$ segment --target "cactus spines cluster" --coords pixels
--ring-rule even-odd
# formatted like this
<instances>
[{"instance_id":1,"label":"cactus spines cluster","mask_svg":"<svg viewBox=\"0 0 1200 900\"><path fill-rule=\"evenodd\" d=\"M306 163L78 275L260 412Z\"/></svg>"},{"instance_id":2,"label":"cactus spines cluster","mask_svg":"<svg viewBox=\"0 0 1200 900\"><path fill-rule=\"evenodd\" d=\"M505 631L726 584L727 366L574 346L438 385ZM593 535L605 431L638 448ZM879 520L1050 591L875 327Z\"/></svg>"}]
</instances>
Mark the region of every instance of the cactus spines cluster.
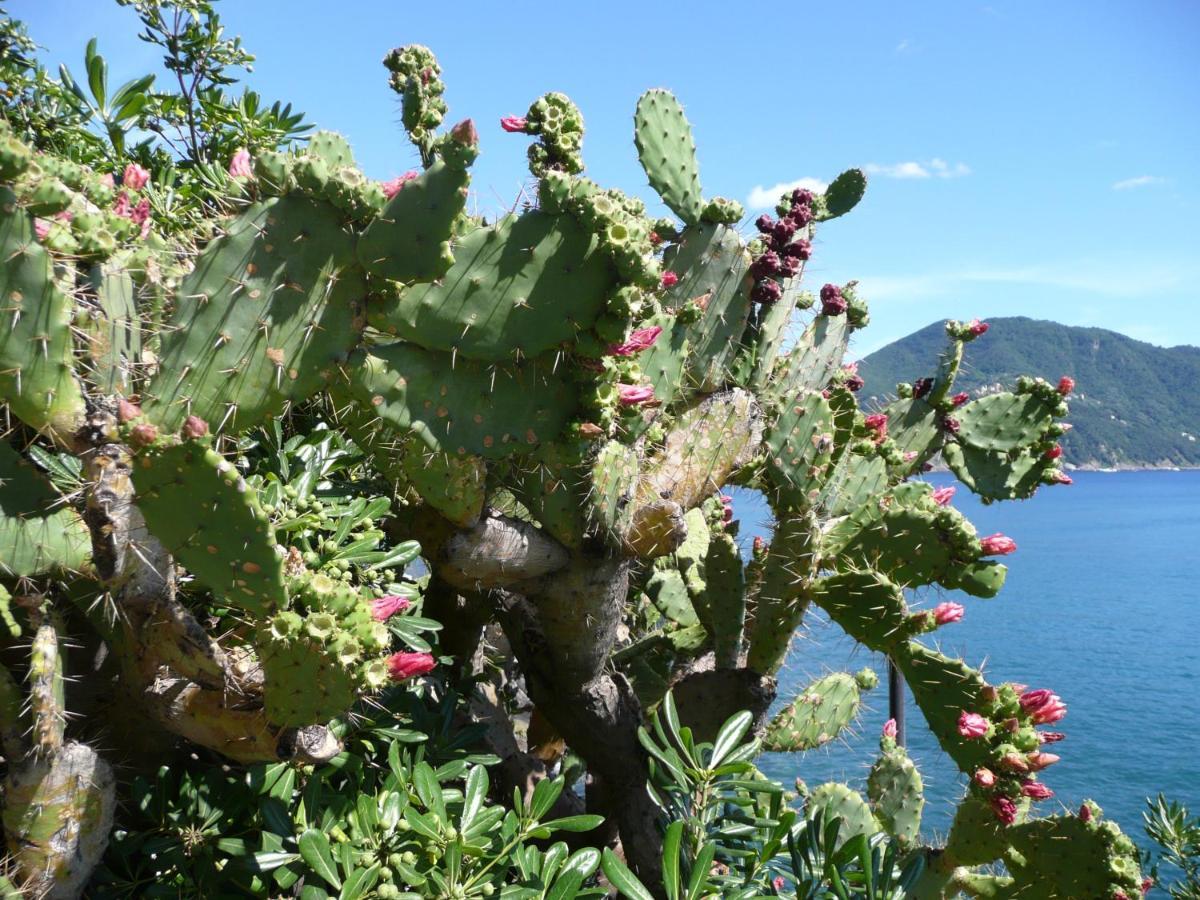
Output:
<instances>
[{"instance_id":1,"label":"cactus spines cluster","mask_svg":"<svg viewBox=\"0 0 1200 900\"><path fill-rule=\"evenodd\" d=\"M1098 817L1034 818L1057 733L1043 730L1066 710L1053 694L988 684L979 671L920 642L965 613L963 608L910 609L904 589L932 584L986 598L1001 590L1011 540L985 536L918 476L938 453L963 484L988 501L1030 496L1041 485L1068 483L1056 445L1072 386L1022 379L1013 390L972 398L953 392L966 343L985 334L985 323L948 323L948 348L934 373L903 386L885 409L859 410L860 376L844 362L851 333L868 323L867 302L853 283L801 289L818 227L851 211L867 184L858 169L839 175L823 193L790 190L748 243L734 227L744 215L739 203L702 195L692 129L673 95L652 90L637 103L633 138L651 186L678 219L650 219L641 200L582 177L583 114L562 94L545 94L502 128L529 136L537 204L491 223L467 211L470 170L481 140L470 120L446 130L441 68L427 47L403 46L384 60L423 169L381 184L364 177L343 137L318 132L302 151L264 152L231 168L230 202L184 243L157 239L144 196L149 173L136 168L119 190L98 173L29 149L0 127L0 400L19 428L0 442L0 598L27 596L30 579L53 595L58 575L90 580L124 615L103 634L153 718L178 735L239 761L327 762L341 748L326 724L390 679L427 672L432 659L389 658L392 612L323 541L295 540L288 529L317 502L250 476L251 429L292 410L321 415L355 444L398 501L339 511L364 549L398 533L419 540L366 556L401 566L421 553L430 568L428 599L446 604L446 640L474 655L489 618L503 629L539 717L582 757L599 789L586 800L614 822L632 868L653 884L661 864L659 814L637 730L670 690L699 740L740 709L749 709L769 748L800 751L824 745L853 723L871 675L826 674L767 721L792 636L814 604L864 647L888 656L907 678L931 731L972 784L944 847L920 832L921 775L887 734L862 796L845 785L822 785L808 797L809 813L830 808L847 823L843 836L887 831L929 859L920 896L946 897L964 885L993 897L1130 896L1138 865L1126 838ZM10 763L4 822L20 864L61 896L76 896L110 826L113 778L96 752L64 735L52 616L4 602L3 632L36 634L27 669L37 739L26 749L19 678L0 678L1 731ZM741 558L730 486L760 489L774 513L775 533ZM175 595L181 584L236 625L218 641ZM74 488L35 476L34 462L75 456ZM1064 837L1077 875L1054 872ZM973 871L1004 858L1008 876ZM49 814L71 828L49 832Z\"/></svg>"}]
</instances>

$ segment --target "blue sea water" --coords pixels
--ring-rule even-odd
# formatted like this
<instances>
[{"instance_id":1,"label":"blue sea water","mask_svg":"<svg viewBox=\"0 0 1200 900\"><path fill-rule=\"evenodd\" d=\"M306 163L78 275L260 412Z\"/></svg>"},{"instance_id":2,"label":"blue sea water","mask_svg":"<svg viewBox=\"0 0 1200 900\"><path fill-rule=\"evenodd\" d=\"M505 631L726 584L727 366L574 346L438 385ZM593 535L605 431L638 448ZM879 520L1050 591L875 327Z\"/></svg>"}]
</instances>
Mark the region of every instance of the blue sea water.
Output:
<instances>
[{"instance_id":1,"label":"blue sea water","mask_svg":"<svg viewBox=\"0 0 1200 900\"><path fill-rule=\"evenodd\" d=\"M1076 808L1090 797L1140 843L1145 844L1141 815L1146 798L1162 792L1200 814L1200 590L1200 471L1077 472L1074 486L1043 489L1030 501L983 505L961 486L953 503L973 521L982 536L1001 531L1016 540L1005 587L995 599L983 600L935 588L917 592L909 601L918 609L951 598L967 606L964 620L936 632L941 648L983 668L990 682L1015 681L1052 689L1068 703L1069 715L1055 727L1068 737L1051 748L1063 758L1042 776L1057 796L1039 805L1043 814ZM788 785L799 776L811 786L836 778L863 787L887 713L885 662L881 656L857 647L834 626L812 615L796 638L780 678L779 707L826 671L873 667L882 677L853 733L807 754L764 754L759 763L766 773ZM925 778L927 804L922 829L927 838L944 834L967 783L934 741L910 697L907 708L909 750ZM743 490L734 495L743 541L769 533L769 513L760 496ZM953 483L949 476L930 475L936 486Z\"/></svg>"}]
</instances>

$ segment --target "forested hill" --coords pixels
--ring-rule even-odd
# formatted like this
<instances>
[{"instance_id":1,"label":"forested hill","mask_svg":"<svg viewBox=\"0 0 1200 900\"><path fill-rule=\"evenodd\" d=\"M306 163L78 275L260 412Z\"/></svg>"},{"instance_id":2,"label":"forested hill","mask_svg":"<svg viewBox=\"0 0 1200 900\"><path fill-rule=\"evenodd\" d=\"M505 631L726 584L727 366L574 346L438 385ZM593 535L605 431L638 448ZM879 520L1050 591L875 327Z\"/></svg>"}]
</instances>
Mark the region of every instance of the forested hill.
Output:
<instances>
[{"instance_id":1,"label":"forested hill","mask_svg":"<svg viewBox=\"0 0 1200 900\"><path fill-rule=\"evenodd\" d=\"M1077 381L1069 418L1074 427L1063 439L1065 461L1078 466L1200 466L1200 346L1161 348L1105 329L1076 327L1022 317L988 319L992 329L985 336L967 345L965 360L957 385L973 394L1013 383L1020 374L1039 375L1054 382L1064 373ZM938 321L869 355L859 365L867 386L860 393L869 408L893 394L897 383L933 374L937 357L946 345L943 323Z\"/></svg>"}]
</instances>

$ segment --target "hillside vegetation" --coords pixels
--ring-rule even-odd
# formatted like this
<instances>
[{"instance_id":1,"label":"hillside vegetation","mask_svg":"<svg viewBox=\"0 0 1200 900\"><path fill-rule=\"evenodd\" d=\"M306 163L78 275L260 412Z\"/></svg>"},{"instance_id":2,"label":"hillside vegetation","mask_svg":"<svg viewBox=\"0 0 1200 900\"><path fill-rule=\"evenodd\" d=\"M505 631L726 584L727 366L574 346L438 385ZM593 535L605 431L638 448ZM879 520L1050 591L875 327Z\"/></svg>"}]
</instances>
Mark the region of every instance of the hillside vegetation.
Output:
<instances>
[{"instance_id":1,"label":"hillside vegetation","mask_svg":"<svg viewBox=\"0 0 1200 900\"><path fill-rule=\"evenodd\" d=\"M998 388L1023 373L1037 374L1051 381L1068 374L1077 381L1069 420L1075 428L1063 439L1064 456L1072 465L1088 467L1139 466L1200 466L1200 348L1191 346L1158 347L1106 329L1078 327L1022 317L990 318L991 329L985 337L967 345L966 360L957 383L974 395ZM894 394L895 384L933 373L935 360L945 344L943 323L938 321L867 356L859 366L867 385L860 394L865 406L873 407Z\"/></svg>"}]
</instances>

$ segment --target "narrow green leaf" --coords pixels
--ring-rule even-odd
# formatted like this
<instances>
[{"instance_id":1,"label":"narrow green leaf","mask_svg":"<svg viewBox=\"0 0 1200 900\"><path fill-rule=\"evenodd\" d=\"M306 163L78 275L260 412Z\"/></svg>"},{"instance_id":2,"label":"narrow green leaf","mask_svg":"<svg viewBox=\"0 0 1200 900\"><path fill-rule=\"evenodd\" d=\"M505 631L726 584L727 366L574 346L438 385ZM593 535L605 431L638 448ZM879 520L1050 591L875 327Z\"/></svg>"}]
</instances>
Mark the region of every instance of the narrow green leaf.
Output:
<instances>
[{"instance_id":1,"label":"narrow green leaf","mask_svg":"<svg viewBox=\"0 0 1200 900\"><path fill-rule=\"evenodd\" d=\"M680 893L680 851L685 823L681 820L675 820L667 829L663 841L662 858L663 883L668 900L678 900Z\"/></svg>"},{"instance_id":2,"label":"narrow green leaf","mask_svg":"<svg viewBox=\"0 0 1200 900\"><path fill-rule=\"evenodd\" d=\"M752 724L753 716L749 711L741 711L728 719L720 730L713 744L712 755L709 764L710 770L719 767L727 755L736 748Z\"/></svg>"},{"instance_id":3,"label":"narrow green leaf","mask_svg":"<svg viewBox=\"0 0 1200 900\"><path fill-rule=\"evenodd\" d=\"M630 900L654 900L652 893L646 888L611 849L607 847L603 849L601 865L606 878L622 895Z\"/></svg>"},{"instance_id":4,"label":"narrow green leaf","mask_svg":"<svg viewBox=\"0 0 1200 900\"><path fill-rule=\"evenodd\" d=\"M328 838L323 832L316 829L309 829L302 834L298 842L300 854L308 866L334 888L340 890L342 883L335 867Z\"/></svg>"}]
</instances>

